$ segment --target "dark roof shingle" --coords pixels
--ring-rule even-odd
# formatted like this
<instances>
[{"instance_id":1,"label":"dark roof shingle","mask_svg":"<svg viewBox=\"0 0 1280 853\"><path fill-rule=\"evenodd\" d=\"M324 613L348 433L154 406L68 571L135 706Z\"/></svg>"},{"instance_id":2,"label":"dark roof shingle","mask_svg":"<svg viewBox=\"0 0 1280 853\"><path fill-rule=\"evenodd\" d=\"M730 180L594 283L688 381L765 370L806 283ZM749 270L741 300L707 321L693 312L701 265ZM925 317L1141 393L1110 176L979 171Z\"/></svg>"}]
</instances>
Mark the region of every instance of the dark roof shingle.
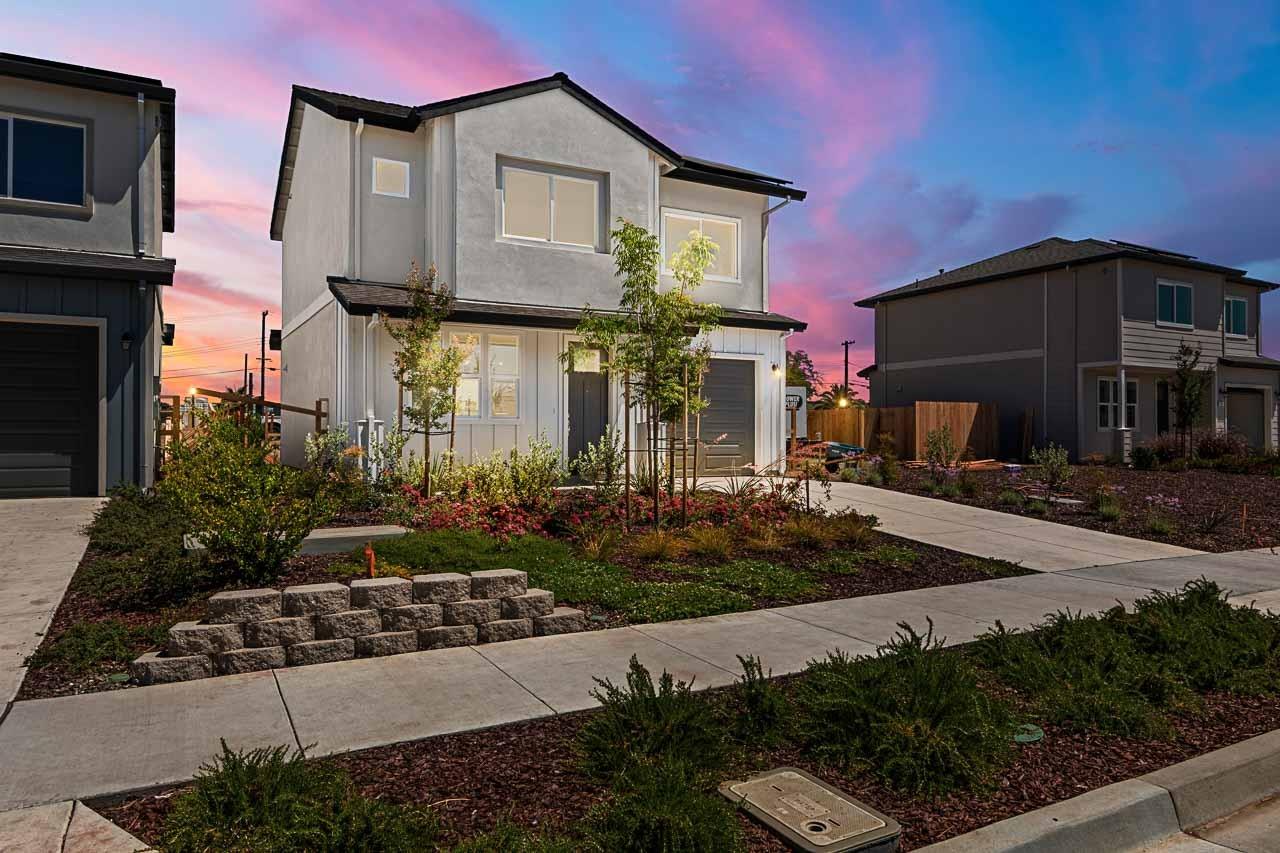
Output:
<instances>
[{"instance_id":1,"label":"dark roof shingle","mask_svg":"<svg viewBox=\"0 0 1280 853\"><path fill-rule=\"evenodd\" d=\"M170 258L158 258L25 246L0 245L0 271L24 272L73 277L104 278L128 280L142 280L162 284L171 284L176 262Z\"/></svg>"}]
</instances>

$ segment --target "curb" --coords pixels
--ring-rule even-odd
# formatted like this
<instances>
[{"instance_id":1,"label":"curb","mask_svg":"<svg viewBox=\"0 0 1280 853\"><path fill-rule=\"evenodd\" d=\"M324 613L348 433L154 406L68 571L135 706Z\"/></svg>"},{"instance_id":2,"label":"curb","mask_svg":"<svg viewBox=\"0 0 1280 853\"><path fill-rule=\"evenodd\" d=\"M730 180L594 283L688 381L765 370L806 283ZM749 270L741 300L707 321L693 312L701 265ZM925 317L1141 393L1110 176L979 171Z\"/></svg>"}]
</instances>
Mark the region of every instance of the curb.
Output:
<instances>
[{"instance_id":1,"label":"curb","mask_svg":"<svg viewBox=\"0 0 1280 853\"><path fill-rule=\"evenodd\" d=\"M1125 850L1146 848L1227 816L1280 793L1280 730L1276 730L1134 779L1119 782L1046 807L1018 815L920 849L917 853L1076 853L1088 850Z\"/></svg>"}]
</instances>

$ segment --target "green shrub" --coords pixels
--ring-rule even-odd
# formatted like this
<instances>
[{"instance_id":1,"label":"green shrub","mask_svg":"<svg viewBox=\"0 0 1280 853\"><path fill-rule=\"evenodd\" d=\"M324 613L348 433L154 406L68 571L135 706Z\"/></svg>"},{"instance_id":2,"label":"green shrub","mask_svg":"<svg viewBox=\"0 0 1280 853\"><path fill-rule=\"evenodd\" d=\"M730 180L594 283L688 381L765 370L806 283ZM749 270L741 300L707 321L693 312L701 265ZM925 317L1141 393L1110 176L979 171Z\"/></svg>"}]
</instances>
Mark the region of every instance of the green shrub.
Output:
<instances>
[{"instance_id":1,"label":"green shrub","mask_svg":"<svg viewBox=\"0 0 1280 853\"><path fill-rule=\"evenodd\" d=\"M1049 505L1046 501L1038 499L1031 499L1025 502L1024 510L1027 514L1035 516L1044 516L1048 513Z\"/></svg>"},{"instance_id":2,"label":"green shrub","mask_svg":"<svg viewBox=\"0 0 1280 853\"><path fill-rule=\"evenodd\" d=\"M857 468L851 465L847 465L840 468L837 473L837 478L840 482L849 483L865 482L865 476L860 474Z\"/></svg>"},{"instance_id":3,"label":"green shrub","mask_svg":"<svg viewBox=\"0 0 1280 853\"><path fill-rule=\"evenodd\" d=\"M1017 508L1023 507L1026 503L1026 499L1022 493L1012 489L1006 488L1001 491L997 497L997 503L1002 506Z\"/></svg>"},{"instance_id":4,"label":"green shrub","mask_svg":"<svg viewBox=\"0 0 1280 853\"><path fill-rule=\"evenodd\" d=\"M594 484L597 493L602 501L609 502L617 499L621 490L625 460L622 431L610 426L597 442L588 444L574 459L570 469Z\"/></svg>"},{"instance_id":5,"label":"green shrub","mask_svg":"<svg viewBox=\"0 0 1280 853\"><path fill-rule=\"evenodd\" d=\"M736 548L736 535L729 527L700 525L689 528L685 535L685 551L691 556L704 560L721 562L730 558Z\"/></svg>"},{"instance_id":6,"label":"green shrub","mask_svg":"<svg viewBox=\"0 0 1280 853\"><path fill-rule=\"evenodd\" d=\"M880 471L875 469L863 471L858 482L866 486L879 487L884 485L886 481Z\"/></svg>"},{"instance_id":7,"label":"green shrub","mask_svg":"<svg viewBox=\"0 0 1280 853\"><path fill-rule=\"evenodd\" d=\"M233 412L215 411L173 445L173 454L158 489L186 518L190 531L200 538L214 563L231 571L236 579L252 582L269 582L279 576L285 560L294 554L303 538L332 515L334 504L330 482L316 469L297 470L271 460L273 450L268 444L263 426L255 417L238 421Z\"/></svg>"},{"instance_id":8,"label":"green shrub","mask_svg":"<svg viewBox=\"0 0 1280 853\"><path fill-rule=\"evenodd\" d=\"M1176 526L1172 520L1163 514L1156 513L1152 513L1147 517L1146 528L1146 532L1159 536L1169 536L1175 532Z\"/></svg>"},{"instance_id":9,"label":"green shrub","mask_svg":"<svg viewBox=\"0 0 1280 853\"><path fill-rule=\"evenodd\" d=\"M848 509L827 517L825 522L830 540L842 547L858 550L865 548L872 540L875 528L879 526L879 520L875 515L858 513L855 509Z\"/></svg>"},{"instance_id":10,"label":"green shrub","mask_svg":"<svg viewBox=\"0 0 1280 853\"><path fill-rule=\"evenodd\" d=\"M1014 726L1008 708L979 688L976 669L960 654L942 651L930 632L922 636L902 622L900 632L872 658L852 658L842 652L831 653L825 660L812 662L800 680L795 696L800 740L812 755L847 769L860 769L877 775L896 788L918 795L934 796L983 783L1006 759Z\"/></svg>"},{"instance_id":11,"label":"green shrub","mask_svg":"<svg viewBox=\"0 0 1280 853\"><path fill-rule=\"evenodd\" d=\"M784 693L771 679L772 672L766 673L757 657L737 655L744 673L738 681L738 688L742 703L741 709L734 717L733 724L736 737L743 743L768 746L777 743L781 738L791 710Z\"/></svg>"},{"instance_id":12,"label":"green shrub","mask_svg":"<svg viewBox=\"0 0 1280 853\"><path fill-rule=\"evenodd\" d=\"M959 485L953 482L938 485L934 493L942 498L954 499L962 496L962 491Z\"/></svg>"},{"instance_id":13,"label":"green shrub","mask_svg":"<svg viewBox=\"0 0 1280 853\"><path fill-rule=\"evenodd\" d=\"M1103 521L1114 522L1119 521L1123 515L1122 509L1118 501L1113 498L1103 498L1098 501L1096 509L1097 514Z\"/></svg>"},{"instance_id":14,"label":"green shrub","mask_svg":"<svg viewBox=\"0 0 1280 853\"><path fill-rule=\"evenodd\" d=\"M745 594L710 583L696 582L632 582L630 600L622 609L635 622L657 622L722 614L753 609L754 600Z\"/></svg>"},{"instance_id":15,"label":"green shrub","mask_svg":"<svg viewBox=\"0 0 1280 853\"><path fill-rule=\"evenodd\" d=\"M609 800L592 808L585 819L588 837L598 850L614 853L729 853L742 849L741 831L732 804L711 790L713 783L680 759L666 758L633 764L627 768Z\"/></svg>"},{"instance_id":16,"label":"green shrub","mask_svg":"<svg viewBox=\"0 0 1280 853\"><path fill-rule=\"evenodd\" d=\"M543 435L529 439L526 452L522 453L513 448L510 452L508 460L513 493L518 504L525 507L540 507L550 503L554 489L563 478L560 455Z\"/></svg>"},{"instance_id":17,"label":"green shrub","mask_svg":"<svg viewBox=\"0 0 1280 853\"><path fill-rule=\"evenodd\" d=\"M781 531L784 538L794 547L807 548L820 548L831 543L833 531L822 517L815 515L803 513L794 513L783 523Z\"/></svg>"},{"instance_id":18,"label":"green shrub","mask_svg":"<svg viewBox=\"0 0 1280 853\"><path fill-rule=\"evenodd\" d=\"M959 455L950 426L944 424L941 428L927 431L925 453L926 461L931 478L935 484L941 485L956 462Z\"/></svg>"},{"instance_id":19,"label":"green shrub","mask_svg":"<svg viewBox=\"0 0 1280 853\"><path fill-rule=\"evenodd\" d=\"M898 458L894 436L892 432L882 432L877 435L877 445L876 450L878 461L877 465L879 474L886 485L892 485L900 479L900 464Z\"/></svg>"},{"instance_id":20,"label":"green shrub","mask_svg":"<svg viewBox=\"0 0 1280 853\"><path fill-rule=\"evenodd\" d=\"M595 679L597 686L591 695L601 703L601 710L591 717L579 732L577 746L583 770L595 779L610 780L637 764L669 757L688 762L694 770L711 770L719 767L724 757L724 736L707 703L693 695L690 683L676 681L669 672L663 671L656 688L649 671L632 655L625 686L617 686L607 679Z\"/></svg>"},{"instance_id":21,"label":"green shrub","mask_svg":"<svg viewBox=\"0 0 1280 853\"><path fill-rule=\"evenodd\" d=\"M1066 448L1051 442L1045 448L1032 447L1030 454L1031 462L1039 467L1039 476L1045 488L1047 497L1051 498L1057 494L1070 478L1072 473Z\"/></svg>"},{"instance_id":22,"label":"green shrub","mask_svg":"<svg viewBox=\"0 0 1280 853\"><path fill-rule=\"evenodd\" d=\"M575 841L558 836L546 835L530 830L504 819L491 830L463 841L449 849L449 853L577 853L583 848Z\"/></svg>"},{"instance_id":23,"label":"green shrub","mask_svg":"<svg viewBox=\"0 0 1280 853\"><path fill-rule=\"evenodd\" d=\"M1155 468L1157 463L1157 457L1155 451L1150 447L1143 445L1139 445L1132 448L1131 453L1131 461L1135 470L1151 470Z\"/></svg>"},{"instance_id":24,"label":"green shrub","mask_svg":"<svg viewBox=\"0 0 1280 853\"><path fill-rule=\"evenodd\" d=\"M871 551L871 558L877 562L888 564L896 568L911 568L918 559L919 554L909 546L886 544L877 547Z\"/></svg>"},{"instance_id":25,"label":"green shrub","mask_svg":"<svg viewBox=\"0 0 1280 853\"><path fill-rule=\"evenodd\" d=\"M674 559L679 556L682 550L682 544L676 536L668 531L655 530L637 536L632 540L631 549L634 556L640 560L651 561L665 561Z\"/></svg>"},{"instance_id":26,"label":"green shrub","mask_svg":"<svg viewBox=\"0 0 1280 853\"><path fill-rule=\"evenodd\" d=\"M105 664L127 665L142 652L163 643L167 636L167 628L162 625L131 626L117 619L107 619L99 622L78 622L47 644L43 645L27 659L27 665L32 668L61 667L78 674L89 672Z\"/></svg>"},{"instance_id":27,"label":"green shrub","mask_svg":"<svg viewBox=\"0 0 1280 853\"><path fill-rule=\"evenodd\" d=\"M200 769L190 790L176 797L163 829L163 849L177 853L218 850L263 851L270 853L362 851L366 853L404 853L435 850L438 828L435 817L427 811L370 800L359 795L346 774L330 764L307 764L299 753L280 747L236 752L223 742L221 755Z\"/></svg>"},{"instance_id":28,"label":"green shrub","mask_svg":"<svg viewBox=\"0 0 1280 853\"><path fill-rule=\"evenodd\" d=\"M530 571L549 564L568 562L574 558L571 548L563 542L535 535L513 536L505 541L481 532L452 529L412 532L397 538L374 541L374 549L379 563L385 561L428 572L459 571L463 572L512 567ZM363 562L363 546L353 552L352 557L358 562Z\"/></svg>"}]
</instances>

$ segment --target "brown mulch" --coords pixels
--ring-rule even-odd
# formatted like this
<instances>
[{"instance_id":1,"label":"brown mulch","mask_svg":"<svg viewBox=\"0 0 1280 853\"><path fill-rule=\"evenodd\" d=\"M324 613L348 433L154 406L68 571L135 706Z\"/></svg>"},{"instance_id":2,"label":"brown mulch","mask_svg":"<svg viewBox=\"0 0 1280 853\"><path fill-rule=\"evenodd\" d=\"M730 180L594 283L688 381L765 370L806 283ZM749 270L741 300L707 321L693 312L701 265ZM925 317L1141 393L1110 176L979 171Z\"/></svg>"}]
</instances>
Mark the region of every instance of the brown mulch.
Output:
<instances>
[{"instance_id":1,"label":"brown mulch","mask_svg":"<svg viewBox=\"0 0 1280 853\"><path fill-rule=\"evenodd\" d=\"M802 767L898 820L903 825L902 850L910 850L1122 780L1132 778L1280 727L1280 700L1217 694L1206 697L1202 715L1176 718L1174 738L1164 741L1070 732L1048 725L1041 743L1017 747L1016 756L989 789L956 793L933 801L895 792L866 774L847 774L817 764L790 746L740 757L726 776L742 776L771 767L786 765ZM332 760L349 772L363 794L398 802L430 805L441 815L449 838L462 839L489 829L503 817L528 827L556 829L572 824L605 796L605 790L582 775L575 766L574 738L590 711L346 754ZM148 843L155 843L179 785L161 792L90 805ZM748 818L740 815L749 851L785 851L786 846ZM712 702L730 694L713 690Z\"/></svg>"},{"instance_id":2,"label":"brown mulch","mask_svg":"<svg viewBox=\"0 0 1280 853\"><path fill-rule=\"evenodd\" d=\"M1067 496L1086 501L1082 506L1055 504L1043 518L1059 523L1212 552L1219 552L1280 546L1280 478L1259 474L1233 474L1201 469L1182 471L1143 471L1113 466L1074 466ZM1014 476L1002 471L977 471L969 473L980 487L976 495L940 499L1025 516L1027 512L999 504L998 497L1003 489L1025 487L1037 482L1033 468ZM1113 493L1123 512L1116 522L1105 521L1087 506L1087 490L1094 480L1115 488ZM1165 511L1175 525L1170 535L1160 535L1146 529L1150 511L1147 497L1156 495L1176 499L1179 506ZM923 495L922 486L930 480L927 470L903 468L901 479L888 489Z\"/></svg>"}]
</instances>

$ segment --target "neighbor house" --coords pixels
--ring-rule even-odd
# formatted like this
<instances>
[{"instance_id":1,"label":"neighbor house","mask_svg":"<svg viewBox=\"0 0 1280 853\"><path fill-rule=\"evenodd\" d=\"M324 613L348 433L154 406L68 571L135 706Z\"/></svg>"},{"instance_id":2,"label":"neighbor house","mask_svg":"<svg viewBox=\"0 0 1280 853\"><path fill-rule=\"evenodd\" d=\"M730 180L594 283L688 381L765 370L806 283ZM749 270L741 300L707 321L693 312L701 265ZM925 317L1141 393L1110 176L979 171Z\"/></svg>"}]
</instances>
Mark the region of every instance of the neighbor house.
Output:
<instances>
[{"instance_id":1,"label":"neighbor house","mask_svg":"<svg viewBox=\"0 0 1280 853\"><path fill-rule=\"evenodd\" d=\"M0 53L0 496L99 495L121 484L150 485L154 476L154 440L162 332L162 289L173 282L174 261L163 257L163 233L174 231L174 91L155 79Z\"/></svg>"},{"instance_id":2,"label":"neighbor house","mask_svg":"<svg viewBox=\"0 0 1280 853\"><path fill-rule=\"evenodd\" d=\"M692 231L703 231L720 246L698 298L724 307L723 328L709 336L713 356L705 387L711 405L703 418L703 435L721 439L703 460L711 470L770 463L785 451L785 338L805 324L770 311L768 230L777 208L806 196L789 181L679 154L572 81L558 74L539 80L420 106L400 105L294 86L270 234L282 243L282 395L285 402L309 407L327 398L333 424L344 424L364 446L400 422L403 397L390 365L396 345L378 318L404 316L409 301L403 283L412 261L434 265L457 299L443 330L444 343L467 351L457 392L455 450L464 459L520 447L541 433L569 459L623 417L619 382L603 371L599 354L584 354L568 374L562 362L584 307L615 310L620 295L608 234L621 216L661 236L665 260ZM285 416L282 458L297 463L314 420L302 415ZM418 435L409 446L421 454L424 440Z\"/></svg>"},{"instance_id":3,"label":"neighbor house","mask_svg":"<svg viewBox=\"0 0 1280 853\"><path fill-rule=\"evenodd\" d=\"M1239 432L1256 448L1280 447L1277 403L1280 362L1260 354L1260 296L1278 285L1245 276L1245 271L1200 260L1191 256L1124 242L1051 238L869 297L855 304L875 310L875 363L858 374L869 380L873 406L899 406L918 400L960 400L997 403L1000 413L1002 446L1007 456L1018 453L1024 414L1032 411L1030 437L1035 444L1052 441L1066 446L1074 456L1116 455L1173 427L1171 383L1175 356L1182 341L1202 348L1201 366L1213 371L1211 421L1217 429Z\"/></svg>"}]
</instances>

